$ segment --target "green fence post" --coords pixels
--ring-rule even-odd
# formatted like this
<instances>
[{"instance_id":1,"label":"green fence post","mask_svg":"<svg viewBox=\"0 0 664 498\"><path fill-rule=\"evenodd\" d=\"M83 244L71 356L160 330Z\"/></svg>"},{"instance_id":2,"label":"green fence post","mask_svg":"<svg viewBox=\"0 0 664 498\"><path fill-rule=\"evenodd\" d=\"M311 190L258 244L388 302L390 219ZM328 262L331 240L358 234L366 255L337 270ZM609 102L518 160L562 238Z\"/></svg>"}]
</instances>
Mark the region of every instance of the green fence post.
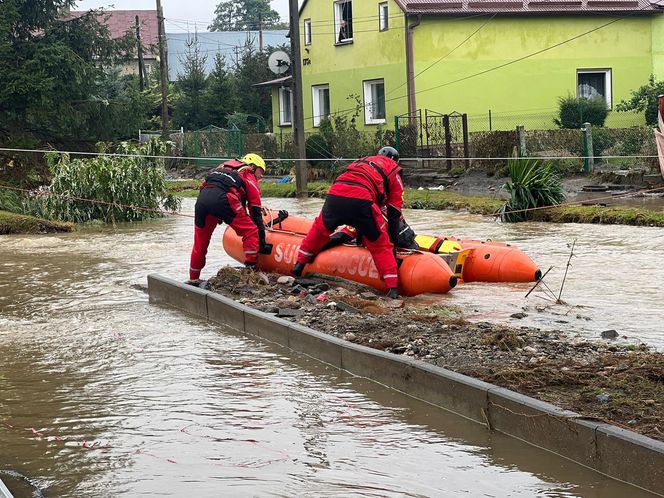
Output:
<instances>
[{"instance_id":1,"label":"green fence post","mask_svg":"<svg viewBox=\"0 0 664 498\"><path fill-rule=\"evenodd\" d=\"M592 138L592 125L587 121L582 129L583 131L584 165L584 171L588 173L593 171L594 162L594 158Z\"/></svg>"},{"instance_id":2,"label":"green fence post","mask_svg":"<svg viewBox=\"0 0 664 498\"><path fill-rule=\"evenodd\" d=\"M395 148L399 151L400 151L399 144L399 128L398 123L399 125L399 120L398 116L394 116L395 126Z\"/></svg>"},{"instance_id":3,"label":"green fence post","mask_svg":"<svg viewBox=\"0 0 664 498\"><path fill-rule=\"evenodd\" d=\"M489 123L489 131L492 131L492 113L490 109L489 109L488 113Z\"/></svg>"}]
</instances>

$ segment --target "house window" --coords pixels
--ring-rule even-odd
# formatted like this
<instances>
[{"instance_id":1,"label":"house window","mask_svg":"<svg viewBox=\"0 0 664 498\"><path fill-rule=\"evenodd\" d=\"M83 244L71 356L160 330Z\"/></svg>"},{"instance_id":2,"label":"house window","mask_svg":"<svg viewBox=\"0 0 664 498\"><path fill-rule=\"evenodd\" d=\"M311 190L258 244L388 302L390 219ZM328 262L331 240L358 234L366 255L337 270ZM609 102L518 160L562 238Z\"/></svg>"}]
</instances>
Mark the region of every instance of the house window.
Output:
<instances>
[{"instance_id":1,"label":"house window","mask_svg":"<svg viewBox=\"0 0 664 498\"><path fill-rule=\"evenodd\" d=\"M304 44L307 45L311 45L312 40L311 25L311 19L306 19L304 22Z\"/></svg>"},{"instance_id":2,"label":"house window","mask_svg":"<svg viewBox=\"0 0 664 498\"><path fill-rule=\"evenodd\" d=\"M279 87L279 126L288 126L292 125L292 114L293 110L292 107L292 92L291 88L285 87Z\"/></svg>"},{"instance_id":3,"label":"house window","mask_svg":"<svg viewBox=\"0 0 664 498\"><path fill-rule=\"evenodd\" d=\"M600 97L605 100L609 109L612 107L612 73L611 69L584 69L582 70L577 70L577 97L589 99L595 97Z\"/></svg>"},{"instance_id":4,"label":"house window","mask_svg":"<svg viewBox=\"0 0 664 498\"><path fill-rule=\"evenodd\" d=\"M379 31L383 32L388 30L389 26L388 15L388 2L384 2L379 4Z\"/></svg>"},{"instance_id":5,"label":"house window","mask_svg":"<svg viewBox=\"0 0 664 498\"><path fill-rule=\"evenodd\" d=\"M365 119L365 124L381 124L386 122L385 95L384 84L384 80L380 80L364 81L364 97Z\"/></svg>"},{"instance_id":6,"label":"house window","mask_svg":"<svg viewBox=\"0 0 664 498\"><path fill-rule=\"evenodd\" d=\"M340 44L347 43L351 43L353 40L353 25L352 0L343 0L335 2L334 7L335 30L336 38L336 43Z\"/></svg>"},{"instance_id":7,"label":"house window","mask_svg":"<svg viewBox=\"0 0 664 498\"><path fill-rule=\"evenodd\" d=\"M321 120L329 118L330 114L330 102L329 85L318 85L312 87L313 115L313 126L316 127L320 126Z\"/></svg>"}]
</instances>

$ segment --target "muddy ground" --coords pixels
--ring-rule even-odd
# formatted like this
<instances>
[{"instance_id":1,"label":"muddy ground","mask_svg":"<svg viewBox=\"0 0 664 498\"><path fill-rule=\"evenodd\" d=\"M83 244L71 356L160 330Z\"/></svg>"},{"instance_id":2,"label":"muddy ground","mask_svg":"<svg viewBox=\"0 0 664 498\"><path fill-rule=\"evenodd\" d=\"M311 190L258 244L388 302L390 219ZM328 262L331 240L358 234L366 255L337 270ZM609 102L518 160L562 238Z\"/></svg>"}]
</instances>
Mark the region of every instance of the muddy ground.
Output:
<instances>
[{"instance_id":1,"label":"muddy ground","mask_svg":"<svg viewBox=\"0 0 664 498\"><path fill-rule=\"evenodd\" d=\"M525 327L517 328L486 323L472 323L464 319L460 311L450 307L431 307L407 298L393 301L377 295L372 289L342 280L323 276L306 279L251 273L225 266L208 282L213 290L255 308L352 342L377 349L418 359L535 397L592 418L614 424L664 441L664 354L650 350L646 345L616 345L611 340L591 341L570 337L563 331L546 331Z\"/></svg>"}]
</instances>

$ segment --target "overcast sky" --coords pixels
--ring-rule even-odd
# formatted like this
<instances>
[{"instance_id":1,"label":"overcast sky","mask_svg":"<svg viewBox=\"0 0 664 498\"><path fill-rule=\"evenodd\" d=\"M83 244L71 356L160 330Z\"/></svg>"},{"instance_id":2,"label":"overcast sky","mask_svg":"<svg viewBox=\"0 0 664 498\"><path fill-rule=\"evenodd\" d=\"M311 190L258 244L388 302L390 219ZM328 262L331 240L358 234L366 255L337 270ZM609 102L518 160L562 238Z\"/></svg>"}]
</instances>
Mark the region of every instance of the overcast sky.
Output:
<instances>
[{"instance_id":1,"label":"overcast sky","mask_svg":"<svg viewBox=\"0 0 664 498\"><path fill-rule=\"evenodd\" d=\"M185 32L193 28L195 23L198 31L205 31L214 17L214 11L220 0L162 0L162 5L166 22L166 31L171 32ZM156 9L156 0L82 0L77 3L76 10L85 10L102 7L109 9L128 10L136 9L140 10L147 9ZM271 0L272 8L277 11L285 21L288 17L288 0Z\"/></svg>"}]
</instances>

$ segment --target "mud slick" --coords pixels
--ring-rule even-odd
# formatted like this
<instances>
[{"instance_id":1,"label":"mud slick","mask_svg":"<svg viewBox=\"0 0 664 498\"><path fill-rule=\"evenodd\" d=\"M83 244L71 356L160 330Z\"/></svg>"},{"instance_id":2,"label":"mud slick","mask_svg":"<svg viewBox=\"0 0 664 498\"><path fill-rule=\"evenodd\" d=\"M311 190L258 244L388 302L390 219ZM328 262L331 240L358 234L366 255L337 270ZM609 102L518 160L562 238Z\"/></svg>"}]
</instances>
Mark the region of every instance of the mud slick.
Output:
<instances>
[{"instance_id":1,"label":"mud slick","mask_svg":"<svg viewBox=\"0 0 664 498\"><path fill-rule=\"evenodd\" d=\"M410 299L392 301L379 296L371 289L339 279L318 277L303 279L251 272L225 267L209 280L210 289L249 306L357 344L418 359L516 391L576 412L588 419L610 423L664 441L664 354L650 350L647 346L619 345L606 341L590 341L570 337L563 331L546 331L524 327L519 328L465 320L458 309L427 304Z\"/></svg>"}]
</instances>

